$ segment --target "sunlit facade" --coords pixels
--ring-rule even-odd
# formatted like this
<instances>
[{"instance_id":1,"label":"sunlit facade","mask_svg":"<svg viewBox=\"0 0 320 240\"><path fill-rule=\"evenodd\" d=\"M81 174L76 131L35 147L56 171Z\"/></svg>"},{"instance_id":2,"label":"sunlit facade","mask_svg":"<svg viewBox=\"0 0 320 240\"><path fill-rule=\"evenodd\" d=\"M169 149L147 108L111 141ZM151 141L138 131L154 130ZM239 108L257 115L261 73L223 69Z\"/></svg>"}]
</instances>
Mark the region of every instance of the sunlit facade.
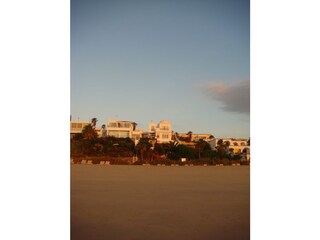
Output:
<instances>
[{"instance_id":1,"label":"sunlit facade","mask_svg":"<svg viewBox=\"0 0 320 240\"><path fill-rule=\"evenodd\" d=\"M244 154L246 155L246 159L249 160L250 158L250 146L248 143L248 139L242 139L244 138L239 139L231 138L223 138L223 143L229 142L230 144L228 148L235 154ZM221 139L217 138L216 140L216 144L218 147L218 141Z\"/></svg>"},{"instance_id":2,"label":"sunlit facade","mask_svg":"<svg viewBox=\"0 0 320 240\"><path fill-rule=\"evenodd\" d=\"M79 121L75 122L70 122L70 137L72 138L77 134L83 133L82 132L83 128L88 125L90 125L90 122L84 121Z\"/></svg>"},{"instance_id":3,"label":"sunlit facade","mask_svg":"<svg viewBox=\"0 0 320 240\"><path fill-rule=\"evenodd\" d=\"M137 125L138 124L132 121L127 121L113 120L109 120L107 124L107 136L111 136L119 138L132 138L133 136L133 132L134 132Z\"/></svg>"},{"instance_id":4,"label":"sunlit facade","mask_svg":"<svg viewBox=\"0 0 320 240\"><path fill-rule=\"evenodd\" d=\"M191 133L178 133L178 135L179 137L188 138L190 134L191 138L190 141L196 141L203 140L208 142L209 141L213 140L214 138L215 137L211 134L210 133L206 134L193 133L189 132Z\"/></svg>"},{"instance_id":5,"label":"sunlit facade","mask_svg":"<svg viewBox=\"0 0 320 240\"><path fill-rule=\"evenodd\" d=\"M149 125L148 134L152 136L156 139L158 143L166 143L171 141L172 139L172 123L166 120L162 120L164 121L160 121L157 125L157 123L151 122Z\"/></svg>"}]
</instances>

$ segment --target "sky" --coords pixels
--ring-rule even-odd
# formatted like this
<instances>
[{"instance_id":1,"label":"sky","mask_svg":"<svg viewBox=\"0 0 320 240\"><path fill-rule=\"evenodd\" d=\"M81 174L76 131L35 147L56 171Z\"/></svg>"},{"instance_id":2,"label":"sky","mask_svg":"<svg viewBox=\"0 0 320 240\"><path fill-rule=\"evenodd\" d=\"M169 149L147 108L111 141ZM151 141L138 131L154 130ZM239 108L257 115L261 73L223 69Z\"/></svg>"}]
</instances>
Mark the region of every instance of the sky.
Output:
<instances>
[{"instance_id":1,"label":"sky","mask_svg":"<svg viewBox=\"0 0 320 240\"><path fill-rule=\"evenodd\" d=\"M72 121L88 121L95 116L98 120L98 127L111 119L130 120L138 123L137 129L147 129L150 121L157 122L168 119L173 125L173 130L177 132L209 133L217 137L225 137L246 138L250 137L250 9L249 0L183 0L161 0L136 1L124 0L71 0L71 109Z\"/></svg>"}]
</instances>

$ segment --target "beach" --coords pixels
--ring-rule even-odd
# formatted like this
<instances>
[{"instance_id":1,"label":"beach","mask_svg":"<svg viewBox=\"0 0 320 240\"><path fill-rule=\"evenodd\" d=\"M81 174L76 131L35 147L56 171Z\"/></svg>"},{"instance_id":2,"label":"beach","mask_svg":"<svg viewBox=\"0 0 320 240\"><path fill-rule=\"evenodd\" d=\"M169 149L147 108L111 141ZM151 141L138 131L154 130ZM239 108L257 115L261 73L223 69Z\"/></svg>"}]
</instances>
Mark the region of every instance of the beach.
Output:
<instances>
[{"instance_id":1,"label":"beach","mask_svg":"<svg viewBox=\"0 0 320 240\"><path fill-rule=\"evenodd\" d=\"M111 165L109 166L72 164L71 169L71 240L94 239L183 239L190 239L243 240L250 239L250 166L244 166L161 166L129 166Z\"/></svg>"}]
</instances>

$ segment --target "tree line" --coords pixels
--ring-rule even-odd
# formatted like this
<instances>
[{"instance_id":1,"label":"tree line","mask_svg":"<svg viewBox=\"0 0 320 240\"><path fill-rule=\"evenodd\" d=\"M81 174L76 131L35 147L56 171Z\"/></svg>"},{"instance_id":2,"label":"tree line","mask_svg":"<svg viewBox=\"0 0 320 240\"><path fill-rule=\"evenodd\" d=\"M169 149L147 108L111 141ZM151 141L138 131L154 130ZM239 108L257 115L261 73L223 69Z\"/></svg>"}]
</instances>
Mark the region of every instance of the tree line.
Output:
<instances>
[{"instance_id":1,"label":"tree line","mask_svg":"<svg viewBox=\"0 0 320 240\"><path fill-rule=\"evenodd\" d=\"M179 161L183 158L187 159L188 161L214 163L214 162L218 163L222 161L227 163L233 160L237 161L241 159L241 154L233 154L229 152L229 146L228 142L224 143L221 138L217 143L217 147L213 150L209 143L203 140L193 142L192 146L177 143L172 141L167 143L157 143L151 139L147 138L141 138L136 146L132 139L128 138L119 138L108 136L99 137L95 129L96 119L94 119L93 124L85 126L80 134L75 135L70 141L71 157L75 158L78 157L120 157L124 158L129 157L136 158L139 163L152 163L160 160Z\"/></svg>"}]
</instances>

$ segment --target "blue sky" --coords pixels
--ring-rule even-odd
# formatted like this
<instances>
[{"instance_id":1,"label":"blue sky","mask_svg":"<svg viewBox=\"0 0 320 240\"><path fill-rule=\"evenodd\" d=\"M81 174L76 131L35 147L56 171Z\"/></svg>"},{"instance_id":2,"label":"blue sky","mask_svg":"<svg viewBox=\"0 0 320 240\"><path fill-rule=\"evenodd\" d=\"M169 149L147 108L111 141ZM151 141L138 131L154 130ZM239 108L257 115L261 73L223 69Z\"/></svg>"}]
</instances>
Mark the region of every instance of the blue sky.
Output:
<instances>
[{"instance_id":1,"label":"blue sky","mask_svg":"<svg viewBox=\"0 0 320 240\"><path fill-rule=\"evenodd\" d=\"M183 132L191 131L195 133L210 133L217 137L250 137L250 109L250 16L249 1L236 0L188 1L133 1L123 0L106 1L99 0L95 1L71 0L71 108L72 120L88 120L94 117L98 117L98 126L110 119L132 120L138 122L138 128L147 129L148 123L152 120L157 122L166 119L173 123L174 131Z\"/></svg>"}]
</instances>

